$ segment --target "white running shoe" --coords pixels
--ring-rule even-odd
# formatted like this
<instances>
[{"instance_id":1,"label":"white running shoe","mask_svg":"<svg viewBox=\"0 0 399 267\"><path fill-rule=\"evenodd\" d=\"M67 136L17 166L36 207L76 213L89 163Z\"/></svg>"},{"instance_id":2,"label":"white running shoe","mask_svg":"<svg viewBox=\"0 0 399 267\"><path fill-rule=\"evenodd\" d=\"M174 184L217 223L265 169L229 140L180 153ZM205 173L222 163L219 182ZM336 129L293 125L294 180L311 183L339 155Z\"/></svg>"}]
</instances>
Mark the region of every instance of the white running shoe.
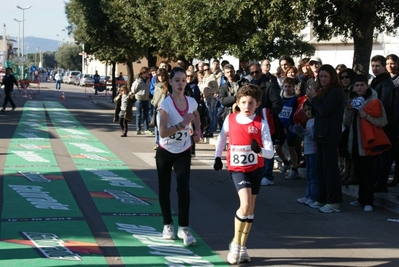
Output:
<instances>
[{"instance_id":1,"label":"white running shoe","mask_svg":"<svg viewBox=\"0 0 399 267\"><path fill-rule=\"evenodd\" d=\"M319 212L320 211L324 213L340 212L341 210L339 209L340 205L337 203L333 204L327 204L319 208Z\"/></svg>"},{"instance_id":2,"label":"white running shoe","mask_svg":"<svg viewBox=\"0 0 399 267\"><path fill-rule=\"evenodd\" d=\"M298 198L297 201L298 202L302 204L305 204L307 200L308 202L309 199L305 197L302 198Z\"/></svg>"},{"instance_id":3,"label":"white running shoe","mask_svg":"<svg viewBox=\"0 0 399 267\"><path fill-rule=\"evenodd\" d=\"M168 224L170 225L164 225L164 228L162 234L163 239L168 239L170 240L175 239L175 236L173 224Z\"/></svg>"},{"instance_id":4,"label":"white running shoe","mask_svg":"<svg viewBox=\"0 0 399 267\"><path fill-rule=\"evenodd\" d=\"M245 246L241 246L240 248L239 257L239 263L250 263L251 261L251 259L247 252L247 250Z\"/></svg>"},{"instance_id":5,"label":"white running shoe","mask_svg":"<svg viewBox=\"0 0 399 267\"><path fill-rule=\"evenodd\" d=\"M284 164L280 169L279 173L280 172L282 174L283 174L288 171L291 167L291 164L287 164L287 165Z\"/></svg>"},{"instance_id":6,"label":"white running shoe","mask_svg":"<svg viewBox=\"0 0 399 267\"><path fill-rule=\"evenodd\" d=\"M299 177L299 173L295 171L291 170L290 171L289 173L286 177L285 175L285 179L290 180L291 180L295 179Z\"/></svg>"},{"instance_id":7,"label":"white running shoe","mask_svg":"<svg viewBox=\"0 0 399 267\"><path fill-rule=\"evenodd\" d=\"M189 227L182 227L180 226L179 225L177 234L178 238L183 239L183 242L185 246L189 246L194 245L196 244L196 240L189 231L188 228Z\"/></svg>"},{"instance_id":8,"label":"white running shoe","mask_svg":"<svg viewBox=\"0 0 399 267\"><path fill-rule=\"evenodd\" d=\"M365 205L364 207L364 211L366 212L370 212L373 211L373 206L369 205Z\"/></svg>"},{"instance_id":9,"label":"white running shoe","mask_svg":"<svg viewBox=\"0 0 399 267\"><path fill-rule=\"evenodd\" d=\"M274 181L272 181L268 179L265 177L263 177L261 181L261 185L264 186L274 185Z\"/></svg>"},{"instance_id":10,"label":"white running shoe","mask_svg":"<svg viewBox=\"0 0 399 267\"><path fill-rule=\"evenodd\" d=\"M241 246L239 244L231 242L229 245L229 252L227 257L227 261L231 264L237 264L239 261Z\"/></svg>"}]
</instances>

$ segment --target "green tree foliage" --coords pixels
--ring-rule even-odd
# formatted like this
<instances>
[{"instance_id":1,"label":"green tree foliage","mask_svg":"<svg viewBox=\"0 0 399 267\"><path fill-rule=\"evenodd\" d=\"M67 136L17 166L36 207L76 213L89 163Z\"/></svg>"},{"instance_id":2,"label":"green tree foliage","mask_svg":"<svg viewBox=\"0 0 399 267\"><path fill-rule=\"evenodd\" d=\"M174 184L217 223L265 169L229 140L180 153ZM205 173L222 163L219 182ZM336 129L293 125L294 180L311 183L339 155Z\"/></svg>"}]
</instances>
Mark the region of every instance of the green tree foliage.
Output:
<instances>
[{"instance_id":1,"label":"green tree foliage","mask_svg":"<svg viewBox=\"0 0 399 267\"><path fill-rule=\"evenodd\" d=\"M399 0L345 0L323 1L312 0L309 7L311 7L309 14L309 19L314 29L314 32L318 40L328 40L332 37L342 35L344 39L353 38L354 44L354 48L353 69L357 72L367 74L369 69L370 59L374 37L379 33L384 32L394 32L397 25L394 24L396 16L399 12Z\"/></svg>"},{"instance_id":2,"label":"green tree foliage","mask_svg":"<svg viewBox=\"0 0 399 267\"><path fill-rule=\"evenodd\" d=\"M82 68L82 63L81 56L78 54L82 51L81 50L80 46L73 44L62 44L58 49L56 55L55 54L55 59L58 64L58 67L71 70L81 70Z\"/></svg>"}]
</instances>

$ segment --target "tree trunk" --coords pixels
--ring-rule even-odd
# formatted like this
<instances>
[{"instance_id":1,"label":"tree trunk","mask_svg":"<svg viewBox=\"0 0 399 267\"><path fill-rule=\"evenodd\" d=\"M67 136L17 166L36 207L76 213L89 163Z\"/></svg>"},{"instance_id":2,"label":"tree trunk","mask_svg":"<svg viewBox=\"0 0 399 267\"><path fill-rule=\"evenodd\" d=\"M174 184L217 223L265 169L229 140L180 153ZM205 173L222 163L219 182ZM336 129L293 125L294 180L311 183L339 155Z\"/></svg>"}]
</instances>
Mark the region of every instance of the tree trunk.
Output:
<instances>
[{"instance_id":1,"label":"tree trunk","mask_svg":"<svg viewBox=\"0 0 399 267\"><path fill-rule=\"evenodd\" d=\"M131 90L131 86L133 82L134 78L133 80L134 75L133 64L132 60L128 59L125 63L127 67L128 80L127 81L127 87L129 91Z\"/></svg>"},{"instance_id":2,"label":"tree trunk","mask_svg":"<svg viewBox=\"0 0 399 267\"><path fill-rule=\"evenodd\" d=\"M112 72L111 76L112 84L112 103L113 101L113 100L116 96L116 85L115 74L116 66L116 62L111 62L112 66Z\"/></svg>"},{"instance_id":3,"label":"tree trunk","mask_svg":"<svg viewBox=\"0 0 399 267\"><path fill-rule=\"evenodd\" d=\"M361 1L358 7L353 10L355 18L352 32L354 43L353 70L357 73L367 75L369 74L369 70L371 53L373 46L373 37L375 25L376 17L375 7L374 6L373 1Z\"/></svg>"},{"instance_id":4,"label":"tree trunk","mask_svg":"<svg viewBox=\"0 0 399 267\"><path fill-rule=\"evenodd\" d=\"M151 47L149 47L148 50L148 55L147 57L148 61L148 65L149 67L156 66L157 64L157 56L154 56L153 53L155 50L155 48Z\"/></svg>"}]
</instances>

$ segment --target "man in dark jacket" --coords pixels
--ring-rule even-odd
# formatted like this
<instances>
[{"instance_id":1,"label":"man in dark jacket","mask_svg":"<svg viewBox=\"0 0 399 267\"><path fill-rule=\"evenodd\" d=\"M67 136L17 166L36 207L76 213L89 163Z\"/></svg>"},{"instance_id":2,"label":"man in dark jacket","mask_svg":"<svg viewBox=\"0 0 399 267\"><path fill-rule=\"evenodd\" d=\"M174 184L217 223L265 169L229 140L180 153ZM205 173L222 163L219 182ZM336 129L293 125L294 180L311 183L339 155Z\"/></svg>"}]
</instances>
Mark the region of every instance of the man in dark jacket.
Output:
<instances>
[{"instance_id":1,"label":"man in dark jacket","mask_svg":"<svg viewBox=\"0 0 399 267\"><path fill-rule=\"evenodd\" d=\"M6 68L6 74L3 78L1 85L4 85L5 96L2 109L1 110L3 113L5 110L8 102L10 102L10 103L12 107L12 111L14 111L16 107L15 103L13 102L12 97L13 85L15 84L17 87L18 89L18 83L16 79L12 73L12 69L10 68Z\"/></svg>"},{"instance_id":2,"label":"man in dark jacket","mask_svg":"<svg viewBox=\"0 0 399 267\"><path fill-rule=\"evenodd\" d=\"M381 101L387 115L388 123L383 129L392 144L395 144L395 114L396 96L395 87L389 74L386 70L386 57L379 55L377 55L371 58L371 65L372 71L375 76L370 85L370 87L376 91L380 100ZM388 192L387 186L389 175L393 161L393 150L392 148L379 155L377 160L375 162L374 175L375 181L374 192Z\"/></svg>"},{"instance_id":3,"label":"man in dark jacket","mask_svg":"<svg viewBox=\"0 0 399 267\"><path fill-rule=\"evenodd\" d=\"M262 98L262 103L258 109L257 107L256 114L262 116L262 108L268 108L273 116L274 120L275 128L275 132L272 136L273 141L277 138L279 138L279 134L285 134L281 132L279 128L280 122L278 115L281 111L283 107L282 100L276 89L272 83L268 82L266 76L261 73L261 67L259 63L252 63L249 67L252 78L251 83L257 85L261 88L263 93ZM265 167L262 181L260 185L274 185L273 169L274 163L274 158L270 159L265 159Z\"/></svg>"},{"instance_id":4,"label":"man in dark jacket","mask_svg":"<svg viewBox=\"0 0 399 267\"><path fill-rule=\"evenodd\" d=\"M228 64L223 67L223 71L224 75L222 77L226 82L220 86L218 94L219 101L223 105L224 109L222 113L218 117L219 122L222 124L227 115L231 113L233 105L236 103L236 94L239 88L244 84L249 82L245 78L241 78L237 75L235 73L234 65Z\"/></svg>"}]
</instances>

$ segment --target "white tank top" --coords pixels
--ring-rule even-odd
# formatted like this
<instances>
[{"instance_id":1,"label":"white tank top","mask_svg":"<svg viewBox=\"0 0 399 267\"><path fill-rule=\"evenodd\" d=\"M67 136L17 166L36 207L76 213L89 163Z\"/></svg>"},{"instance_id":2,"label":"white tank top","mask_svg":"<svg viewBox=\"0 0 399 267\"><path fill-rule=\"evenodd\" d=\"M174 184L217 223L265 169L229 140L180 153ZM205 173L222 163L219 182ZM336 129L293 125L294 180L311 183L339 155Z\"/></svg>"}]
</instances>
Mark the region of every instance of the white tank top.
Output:
<instances>
[{"instance_id":1,"label":"white tank top","mask_svg":"<svg viewBox=\"0 0 399 267\"><path fill-rule=\"evenodd\" d=\"M160 137L159 143L160 147L172 153L177 154L187 150L191 147L190 130L190 126L186 125L184 129L182 129L174 134L170 136L163 138ZM184 114L189 113L194 113L197 109L198 105L194 98L185 96L187 105L187 109L184 111L178 110L174 103L173 99L170 95L163 100L159 109L165 111L169 116L169 120L167 124L168 128L176 125L182 122ZM157 120L159 125L160 116L159 114Z\"/></svg>"}]
</instances>

